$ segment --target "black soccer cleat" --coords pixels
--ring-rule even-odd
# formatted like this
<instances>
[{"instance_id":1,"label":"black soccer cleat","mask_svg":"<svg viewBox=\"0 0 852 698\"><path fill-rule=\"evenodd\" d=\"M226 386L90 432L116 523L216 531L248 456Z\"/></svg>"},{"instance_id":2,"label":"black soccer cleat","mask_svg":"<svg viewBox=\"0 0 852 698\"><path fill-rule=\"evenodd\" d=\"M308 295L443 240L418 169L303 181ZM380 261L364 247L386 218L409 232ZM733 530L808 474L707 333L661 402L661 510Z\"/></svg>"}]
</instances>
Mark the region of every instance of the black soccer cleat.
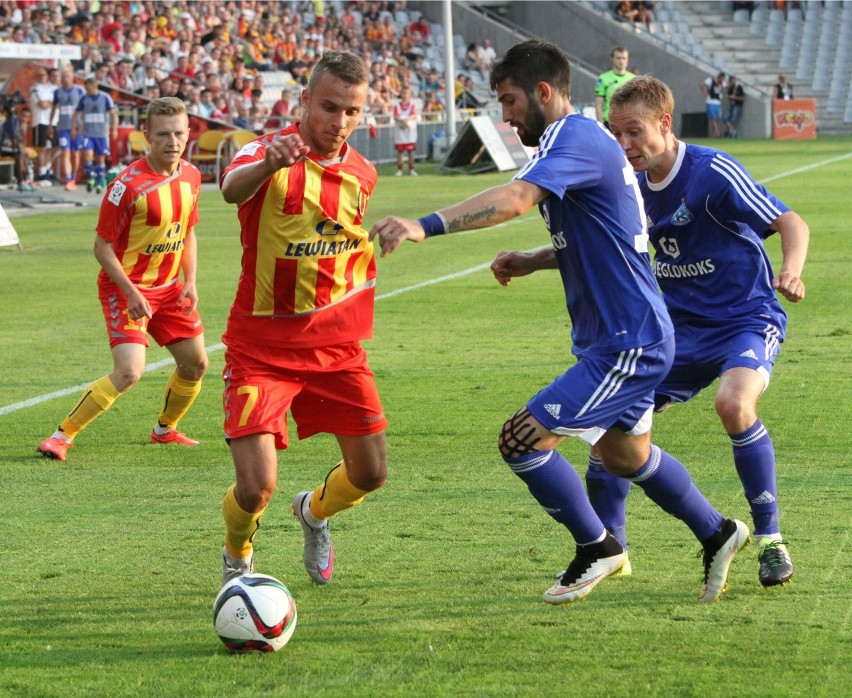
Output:
<instances>
[{"instance_id":1,"label":"black soccer cleat","mask_svg":"<svg viewBox=\"0 0 852 698\"><path fill-rule=\"evenodd\" d=\"M758 546L759 580L762 586L766 588L785 584L793 577L793 566L785 542L764 537L760 539Z\"/></svg>"}]
</instances>

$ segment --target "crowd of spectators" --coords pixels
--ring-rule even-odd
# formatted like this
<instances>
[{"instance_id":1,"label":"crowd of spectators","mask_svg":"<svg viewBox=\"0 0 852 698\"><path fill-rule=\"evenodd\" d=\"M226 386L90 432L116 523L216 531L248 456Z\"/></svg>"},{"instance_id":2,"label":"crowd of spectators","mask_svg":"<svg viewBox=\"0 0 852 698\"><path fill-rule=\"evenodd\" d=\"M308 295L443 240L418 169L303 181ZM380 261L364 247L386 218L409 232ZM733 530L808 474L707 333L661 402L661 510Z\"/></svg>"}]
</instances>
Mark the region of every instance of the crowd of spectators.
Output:
<instances>
[{"instance_id":1,"label":"crowd of spectators","mask_svg":"<svg viewBox=\"0 0 852 698\"><path fill-rule=\"evenodd\" d=\"M324 50L350 50L363 57L370 71L369 112L375 120L387 119L405 87L423 102L422 119L429 120L443 112L444 85L427 52L432 40L429 23L417 13L408 14L404 0L284 0L271 2L256 0L65 1L47 4L33 0L0 0L0 39L23 43L76 43L82 47L82 58L72 64L78 79L93 77L120 102L123 97L150 99L160 96L177 96L185 101L190 114L257 131L279 127L299 117L299 93ZM484 77L496 56L487 39L473 46L472 62L465 69ZM284 75L283 86L266 87L265 76L271 70Z\"/></svg>"},{"instance_id":2,"label":"crowd of spectators","mask_svg":"<svg viewBox=\"0 0 852 698\"><path fill-rule=\"evenodd\" d=\"M624 0L615 4L614 11L616 18L620 21L644 24L650 31L652 22L654 18L654 0Z\"/></svg>"}]
</instances>

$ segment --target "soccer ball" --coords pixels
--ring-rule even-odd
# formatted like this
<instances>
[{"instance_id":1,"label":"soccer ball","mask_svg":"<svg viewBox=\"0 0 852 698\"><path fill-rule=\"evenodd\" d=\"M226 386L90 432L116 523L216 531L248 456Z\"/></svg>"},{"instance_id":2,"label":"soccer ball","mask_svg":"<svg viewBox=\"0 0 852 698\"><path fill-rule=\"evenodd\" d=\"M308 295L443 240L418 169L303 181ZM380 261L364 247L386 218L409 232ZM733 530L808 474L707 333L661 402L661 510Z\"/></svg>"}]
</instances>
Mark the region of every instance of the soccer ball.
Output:
<instances>
[{"instance_id":1,"label":"soccer ball","mask_svg":"<svg viewBox=\"0 0 852 698\"><path fill-rule=\"evenodd\" d=\"M223 587L215 599L213 613L215 631L228 649L239 652L258 651L275 652L284 647L292 636L297 622L297 611L293 597L283 583L273 577L261 574L245 574L232 580Z\"/></svg>"}]
</instances>

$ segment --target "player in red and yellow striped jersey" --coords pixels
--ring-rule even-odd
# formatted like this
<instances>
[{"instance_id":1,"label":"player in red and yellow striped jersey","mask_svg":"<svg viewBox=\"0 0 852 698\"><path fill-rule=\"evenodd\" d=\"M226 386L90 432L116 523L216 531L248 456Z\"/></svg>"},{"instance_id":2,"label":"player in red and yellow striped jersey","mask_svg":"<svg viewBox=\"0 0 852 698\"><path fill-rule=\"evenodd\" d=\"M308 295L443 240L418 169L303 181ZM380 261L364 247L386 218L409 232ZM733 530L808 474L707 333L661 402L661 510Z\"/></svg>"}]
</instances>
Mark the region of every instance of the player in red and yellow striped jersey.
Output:
<instances>
[{"instance_id":1,"label":"player in red and yellow striped jersey","mask_svg":"<svg viewBox=\"0 0 852 698\"><path fill-rule=\"evenodd\" d=\"M197 311L195 226L198 220L199 170L180 158L189 136L188 118L183 102L174 98L159 98L148 105L146 135L152 151L123 170L110 185L101 205L94 251L101 268L97 281L114 363L113 372L93 382L56 432L40 444L37 450L45 457L63 460L76 435L133 385L144 372L148 333L174 356L177 365L167 383L162 410L149 440L153 443L193 446L199 444L177 430L176 425L198 395L207 366L202 323Z\"/></svg>"},{"instance_id":2,"label":"player in red and yellow striped jersey","mask_svg":"<svg viewBox=\"0 0 852 698\"><path fill-rule=\"evenodd\" d=\"M373 166L345 142L361 119L367 94L368 70L360 58L348 52L327 51L315 67L301 97L304 119L277 133L264 136L244 146L223 173L221 187L225 200L238 206L243 251L241 276L225 334L226 354L224 403L226 432L236 469L236 484L227 491L223 504L226 533L223 555L223 583L253 569L253 538L277 482L277 450L288 446L287 411L291 412L301 440L320 432L335 434L343 457L316 490L297 493L292 507L304 530L304 560L309 576L320 585L330 581L334 559L327 521L332 515L359 503L365 495L383 485L387 476L385 431L387 424L361 341L372 335L376 261L362 218L378 177Z\"/></svg>"}]
</instances>

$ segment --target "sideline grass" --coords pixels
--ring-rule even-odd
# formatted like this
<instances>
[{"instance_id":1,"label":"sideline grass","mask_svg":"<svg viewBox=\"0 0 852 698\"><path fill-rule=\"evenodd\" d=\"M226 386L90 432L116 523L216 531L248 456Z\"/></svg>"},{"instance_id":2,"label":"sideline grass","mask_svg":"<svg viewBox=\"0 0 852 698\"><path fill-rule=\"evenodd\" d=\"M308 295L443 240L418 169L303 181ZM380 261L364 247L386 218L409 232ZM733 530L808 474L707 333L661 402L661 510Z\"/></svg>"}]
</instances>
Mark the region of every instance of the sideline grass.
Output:
<instances>
[{"instance_id":1,"label":"sideline grass","mask_svg":"<svg viewBox=\"0 0 852 698\"><path fill-rule=\"evenodd\" d=\"M301 533L288 508L292 494L319 481L337 456L328 436L295 443L280 458L279 487L257 539L258 568L283 580L295 595L300 621L290 645L274 656L229 656L213 633L210 615L220 576L221 496L232 479L232 465L221 435L221 352L213 353L205 388L183 425L203 446L189 451L146 444L169 368L153 371L80 437L66 464L37 459L33 449L74 404L73 395L0 416L1 511L6 533L0 594L0 696L458 696L462 695L749 696L843 695L848 689L846 666L850 650L849 342L852 295L849 282L852 158L774 181L769 188L808 220L813 234L805 302L790 307L790 331L761 411L778 451L782 523L797 567L790 586L767 593L758 586L753 547L733 564L730 592L710 608L697 603L701 575L696 543L684 527L663 515L640 494L632 493L628 512L634 576L605 582L586 602L566 609L545 606L539 596L571 556L567 535L546 517L496 455L496 434L502 421L570 362L568 322L557 277L543 272L501 288L485 270L378 301L375 338L367 344L389 419L390 480L387 486L332 522L338 560L334 583L325 588L312 587L301 565ZM109 360L94 282L97 265L90 252L96 212L14 219L25 251L0 250L0 407L91 380L108 371ZM530 249L548 242L538 217L532 214L501 228L405 246L380 262L379 295L489 262L499 249ZM720 509L748 521L747 509L709 393L657 419L656 440L688 464L699 486ZM218 343L238 273L239 249L235 212L214 192L203 194L199 244L199 284L208 345ZM444 178L423 167L419 179L383 177L368 214L368 224L387 214L420 215L509 178L504 174ZM852 138L798 143L722 142L760 180L852 151ZM586 449L570 441L562 450L583 472ZM767 244L774 262L781 258L776 235ZM149 362L168 356L152 346Z\"/></svg>"}]
</instances>

